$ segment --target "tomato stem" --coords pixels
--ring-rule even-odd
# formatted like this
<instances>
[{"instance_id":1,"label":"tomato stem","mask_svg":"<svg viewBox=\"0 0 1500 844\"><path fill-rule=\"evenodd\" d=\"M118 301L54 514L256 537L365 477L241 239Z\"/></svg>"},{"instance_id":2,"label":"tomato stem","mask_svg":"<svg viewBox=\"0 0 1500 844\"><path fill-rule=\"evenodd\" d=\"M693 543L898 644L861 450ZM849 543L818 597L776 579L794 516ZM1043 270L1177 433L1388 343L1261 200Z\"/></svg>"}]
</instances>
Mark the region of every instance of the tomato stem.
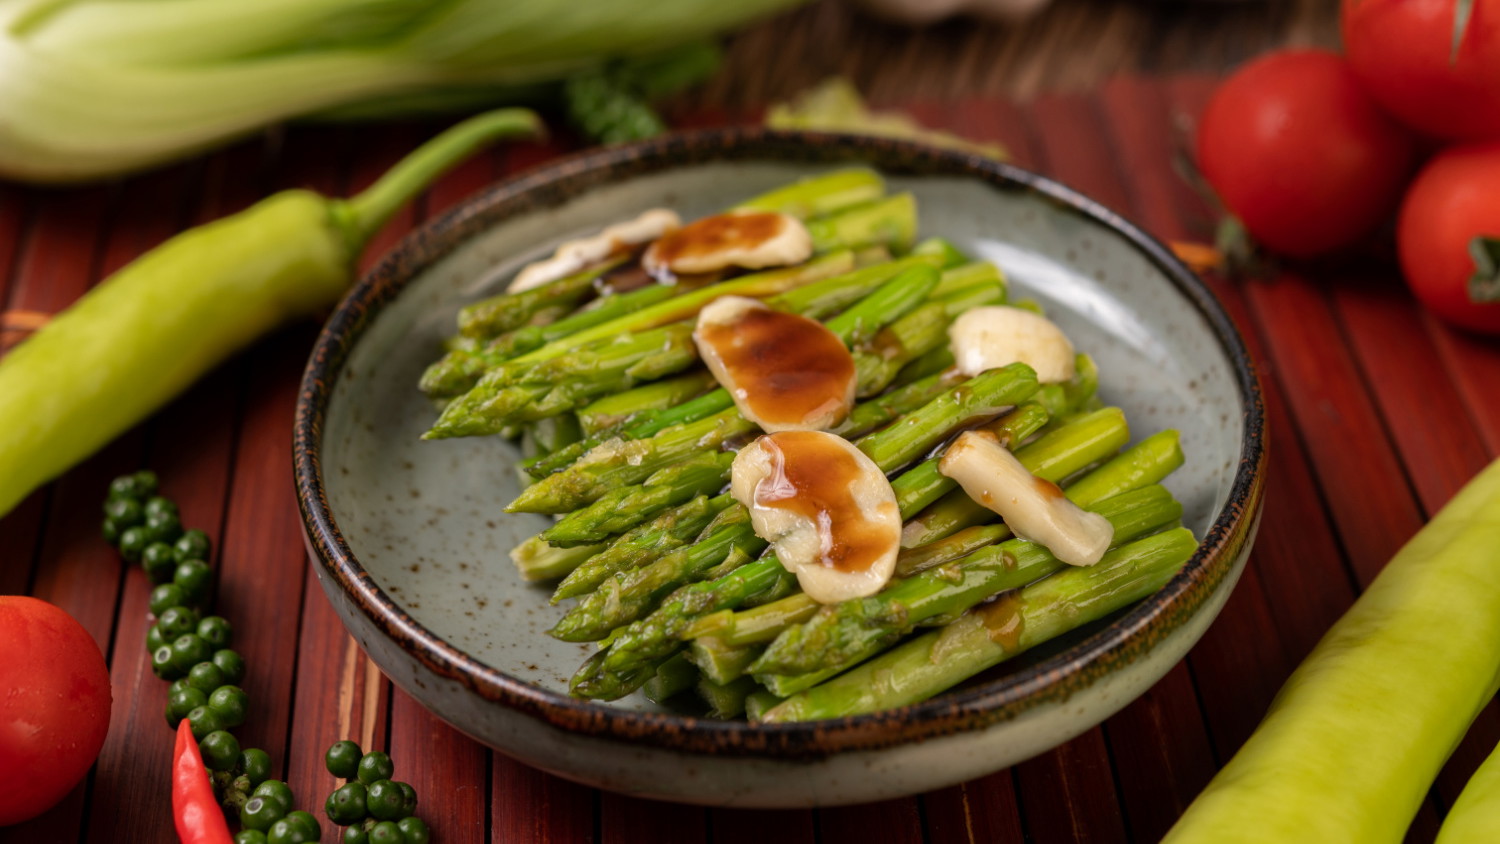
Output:
<instances>
[{"instance_id":1,"label":"tomato stem","mask_svg":"<svg viewBox=\"0 0 1500 844\"><path fill-rule=\"evenodd\" d=\"M1471 240L1469 250L1475 262L1475 272L1470 278L1468 284L1468 295L1470 300L1476 303L1489 303L1500 302L1500 239L1486 236L1478 236Z\"/></svg>"}]
</instances>

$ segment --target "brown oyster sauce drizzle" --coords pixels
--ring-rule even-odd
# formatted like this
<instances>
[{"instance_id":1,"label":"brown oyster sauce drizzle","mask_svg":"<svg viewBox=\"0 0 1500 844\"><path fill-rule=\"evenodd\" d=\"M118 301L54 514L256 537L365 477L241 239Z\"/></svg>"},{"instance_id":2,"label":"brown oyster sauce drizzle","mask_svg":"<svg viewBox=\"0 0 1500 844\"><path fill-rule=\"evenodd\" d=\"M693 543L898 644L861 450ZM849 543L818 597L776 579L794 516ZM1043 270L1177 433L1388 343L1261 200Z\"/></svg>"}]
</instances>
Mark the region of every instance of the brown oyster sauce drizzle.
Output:
<instances>
[{"instance_id":1,"label":"brown oyster sauce drizzle","mask_svg":"<svg viewBox=\"0 0 1500 844\"><path fill-rule=\"evenodd\" d=\"M853 357L837 336L817 322L801 316L763 308L746 309L731 323L699 323L700 337L715 350L732 383L736 399L745 404L757 419L773 425L800 425L845 402L856 371Z\"/></svg>"},{"instance_id":2,"label":"brown oyster sauce drizzle","mask_svg":"<svg viewBox=\"0 0 1500 844\"><path fill-rule=\"evenodd\" d=\"M787 223L781 215L768 212L720 214L704 218L667 233L653 243L646 256L647 268L654 271L661 267L669 266L681 260L694 258L736 248L751 249L777 236Z\"/></svg>"},{"instance_id":3,"label":"brown oyster sauce drizzle","mask_svg":"<svg viewBox=\"0 0 1500 844\"><path fill-rule=\"evenodd\" d=\"M884 552L889 542L880 541L887 531L867 518L854 497L851 486L863 481L864 474L854 456L818 432L787 431L768 435L759 441L771 460L771 472L756 484L753 500L754 506L788 511L804 517L817 526L821 545L820 562L825 566L844 572L862 572L868 570Z\"/></svg>"}]
</instances>

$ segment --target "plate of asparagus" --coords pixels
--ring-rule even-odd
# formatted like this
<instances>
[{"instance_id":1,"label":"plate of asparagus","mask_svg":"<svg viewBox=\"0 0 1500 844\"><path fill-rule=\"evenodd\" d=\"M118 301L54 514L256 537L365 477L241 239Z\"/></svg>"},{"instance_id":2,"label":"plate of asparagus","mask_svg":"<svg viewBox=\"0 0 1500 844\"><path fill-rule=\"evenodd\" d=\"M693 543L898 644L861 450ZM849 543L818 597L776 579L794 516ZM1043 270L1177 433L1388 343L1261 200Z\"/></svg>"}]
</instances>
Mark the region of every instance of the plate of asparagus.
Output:
<instances>
[{"instance_id":1,"label":"plate of asparagus","mask_svg":"<svg viewBox=\"0 0 1500 844\"><path fill-rule=\"evenodd\" d=\"M1237 338L1208 293L1157 245L1086 199L1022 171L902 143L721 134L612 151L495 189L408 241L350 296L319 340L298 420L298 486L323 583L352 631L388 674L455 726L530 762L597 785L701 802L791 806L868 799L952 782L1022 759L1098 722L1168 669L1213 617L1242 565L1258 509L1259 399ZM875 758L885 775L832 776Z\"/></svg>"}]
</instances>

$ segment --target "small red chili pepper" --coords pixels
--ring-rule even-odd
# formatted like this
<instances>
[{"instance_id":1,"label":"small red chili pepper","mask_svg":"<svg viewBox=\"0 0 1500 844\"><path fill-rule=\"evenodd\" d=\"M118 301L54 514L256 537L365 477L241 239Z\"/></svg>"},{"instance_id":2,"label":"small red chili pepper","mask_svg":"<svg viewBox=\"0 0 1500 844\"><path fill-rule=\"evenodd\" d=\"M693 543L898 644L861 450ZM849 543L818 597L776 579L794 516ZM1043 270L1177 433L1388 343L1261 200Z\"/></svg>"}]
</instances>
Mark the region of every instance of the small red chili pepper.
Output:
<instances>
[{"instance_id":1,"label":"small red chili pepper","mask_svg":"<svg viewBox=\"0 0 1500 844\"><path fill-rule=\"evenodd\" d=\"M172 773L172 803L175 823L181 844L232 844L227 823L215 797L210 778L202 760L198 745L187 718L179 723L176 740Z\"/></svg>"}]
</instances>

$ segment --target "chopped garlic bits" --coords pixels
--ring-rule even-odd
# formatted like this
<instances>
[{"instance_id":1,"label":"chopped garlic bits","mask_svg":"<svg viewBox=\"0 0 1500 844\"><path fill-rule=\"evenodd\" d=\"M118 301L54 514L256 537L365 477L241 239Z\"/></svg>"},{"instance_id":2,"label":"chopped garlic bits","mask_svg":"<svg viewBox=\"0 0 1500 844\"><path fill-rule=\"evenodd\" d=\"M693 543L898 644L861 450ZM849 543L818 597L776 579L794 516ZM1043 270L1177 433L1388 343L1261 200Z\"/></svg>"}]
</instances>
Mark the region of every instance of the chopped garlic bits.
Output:
<instances>
[{"instance_id":1,"label":"chopped garlic bits","mask_svg":"<svg viewBox=\"0 0 1500 844\"><path fill-rule=\"evenodd\" d=\"M1048 319L1024 309L1004 306L983 306L970 309L955 320L949 328L950 342L957 368L965 375L972 376L1019 361L1031 365L1042 384L1071 380L1075 372L1075 353L1072 344L1059 328Z\"/></svg>"},{"instance_id":2,"label":"chopped garlic bits","mask_svg":"<svg viewBox=\"0 0 1500 844\"><path fill-rule=\"evenodd\" d=\"M839 436L815 431L790 431L763 436L740 450L732 465L731 492L749 510L756 534L771 542L782 564L797 576L803 591L818 602L831 603L875 594L889 581L894 570L901 532L901 517L891 484L870 458Z\"/></svg>"},{"instance_id":3,"label":"chopped garlic bits","mask_svg":"<svg viewBox=\"0 0 1500 844\"><path fill-rule=\"evenodd\" d=\"M701 310L693 337L700 354L719 384L726 389L744 416L767 432L828 429L843 421L853 404L856 382L855 362L840 338L818 322L799 315L775 311L756 299L727 295L713 301Z\"/></svg>"},{"instance_id":4,"label":"chopped garlic bits","mask_svg":"<svg viewBox=\"0 0 1500 844\"><path fill-rule=\"evenodd\" d=\"M1033 475L1005 448L990 435L971 431L960 435L947 450L939 462L939 469L942 474L957 481L973 500L999 514L1016 535L1044 546L1061 561L1073 565L1091 565L1098 562L1113 540L1113 527L1105 517L1083 510L1066 498L1056 484Z\"/></svg>"},{"instance_id":5,"label":"chopped garlic bits","mask_svg":"<svg viewBox=\"0 0 1500 844\"><path fill-rule=\"evenodd\" d=\"M546 259L532 263L523 268L507 288L507 292L514 293L538 287L574 274L638 245L656 240L681 226L681 220L675 212L667 209L650 209L632 220L609 226L599 233L590 237L566 242L558 246L553 255Z\"/></svg>"},{"instance_id":6,"label":"chopped garlic bits","mask_svg":"<svg viewBox=\"0 0 1500 844\"><path fill-rule=\"evenodd\" d=\"M654 277L665 280L681 275L709 273L731 268L760 269L798 264L812 256L812 239L804 225L795 218L784 214L765 212L732 212L703 218L669 233L652 243L642 257L642 266Z\"/></svg>"}]
</instances>

